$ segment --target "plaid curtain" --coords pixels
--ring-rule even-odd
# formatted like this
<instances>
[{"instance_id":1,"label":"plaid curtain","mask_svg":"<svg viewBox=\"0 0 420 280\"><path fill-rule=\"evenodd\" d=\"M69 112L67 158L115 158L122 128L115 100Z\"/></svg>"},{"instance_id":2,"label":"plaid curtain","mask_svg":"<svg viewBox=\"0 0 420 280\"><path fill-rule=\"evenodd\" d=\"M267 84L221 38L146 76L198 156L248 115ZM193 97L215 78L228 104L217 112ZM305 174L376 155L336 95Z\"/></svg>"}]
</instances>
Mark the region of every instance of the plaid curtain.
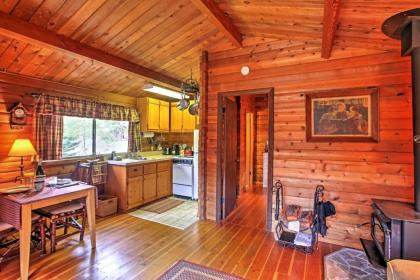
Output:
<instances>
[{"instance_id":1,"label":"plaid curtain","mask_svg":"<svg viewBox=\"0 0 420 280\"><path fill-rule=\"evenodd\" d=\"M37 114L49 114L67 116L82 117L109 120L127 121L134 122L139 122L139 116L137 111L135 108L105 103L100 103L95 101L78 99L66 97L43 95L38 102L36 110Z\"/></svg>"},{"instance_id":2,"label":"plaid curtain","mask_svg":"<svg viewBox=\"0 0 420 280\"><path fill-rule=\"evenodd\" d=\"M139 118L138 112L135 108L87 100L78 99L67 97L60 97L56 96L42 95L36 107L36 118L40 120L37 124L37 145L40 155L46 153L42 158L44 160L61 158L61 149L63 133L63 120L62 116L69 116L122 121L129 121L129 143L128 152L135 152L139 150L139 139L140 135Z\"/></svg>"},{"instance_id":3,"label":"plaid curtain","mask_svg":"<svg viewBox=\"0 0 420 280\"><path fill-rule=\"evenodd\" d=\"M129 122L129 128L128 135L129 133L128 146L128 152L135 152L140 151L140 140L141 142L140 135L140 123L138 122Z\"/></svg>"},{"instance_id":4,"label":"plaid curtain","mask_svg":"<svg viewBox=\"0 0 420 280\"><path fill-rule=\"evenodd\" d=\"M36 118L36 143L37 149L40 159L45 160L52 160L61 159L62 153L63 126L63 117L60 115L48 115L38 114Z\"/></svg>"}]
</instances>

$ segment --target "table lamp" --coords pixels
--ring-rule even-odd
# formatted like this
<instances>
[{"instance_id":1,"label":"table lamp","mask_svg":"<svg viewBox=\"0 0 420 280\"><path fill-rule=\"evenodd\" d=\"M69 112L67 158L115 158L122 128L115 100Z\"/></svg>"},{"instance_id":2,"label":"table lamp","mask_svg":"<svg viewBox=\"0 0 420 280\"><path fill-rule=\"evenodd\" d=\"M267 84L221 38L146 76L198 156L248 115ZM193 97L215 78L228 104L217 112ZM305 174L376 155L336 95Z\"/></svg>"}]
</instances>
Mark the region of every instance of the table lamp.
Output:
<instances>
[{"instance_id":1,"label":"table lamp","mask_svg":"<svg viewBox=\"0 0 420 280\"><path fill-rule=\"evenodd\" d=\"M23 174L24 165L23 161L23 157L36 155L37 153L29 139L16 139L13 144L8 154L9 157L19 157L21 158L20 171L20 175L15 178L15 181L21 180L22 181L24 177Z\"/></svg>"}]
</instances>

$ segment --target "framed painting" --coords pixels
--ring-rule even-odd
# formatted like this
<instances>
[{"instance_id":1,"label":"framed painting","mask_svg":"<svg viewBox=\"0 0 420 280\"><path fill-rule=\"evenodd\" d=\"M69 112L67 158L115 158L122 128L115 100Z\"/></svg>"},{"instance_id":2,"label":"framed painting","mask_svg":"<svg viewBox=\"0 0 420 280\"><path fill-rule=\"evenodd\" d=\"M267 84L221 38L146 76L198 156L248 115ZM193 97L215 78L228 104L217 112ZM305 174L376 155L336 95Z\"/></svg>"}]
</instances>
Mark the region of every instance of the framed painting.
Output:
<instances>
[{"instance_id":1,"label":"framed painting","mask_svg":"<svg viewBox=\"0 0 420 280\"><path fill-rule=\"evenodd\" d=\"M379 115L378 104L379 93L378 88L360 88L356 89L341 89L315 92L306 94L306 137L307 141L318 142L378 142Z\"/></svg>"}]
</instances>

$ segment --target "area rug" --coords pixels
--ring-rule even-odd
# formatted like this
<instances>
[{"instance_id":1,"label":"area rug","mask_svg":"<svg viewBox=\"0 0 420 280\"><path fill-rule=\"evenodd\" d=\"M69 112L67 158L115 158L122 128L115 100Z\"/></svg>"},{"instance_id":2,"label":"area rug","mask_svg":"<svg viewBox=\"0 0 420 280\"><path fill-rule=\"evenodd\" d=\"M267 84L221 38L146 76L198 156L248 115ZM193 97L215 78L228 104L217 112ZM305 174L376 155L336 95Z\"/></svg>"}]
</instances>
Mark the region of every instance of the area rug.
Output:
<instances>
[{"instance_id":1,"label":"area rug","mask_svg":"<svg viewBox=\"0 0 420 280\"><path fill-rule=\"evenodd\" d=\"M371 265L365 253L365 252L358 250L346 248L337 251L326 256L324 260L324 280L381 280L386 279L386 272L385 268L378 267Z\"/></svg>"},{"instance_id":2,"label":"area rug","mask_svg":"<svg viewBox=\"0 0 420 280\"><path fill-rule=\"evenodd\" d=\"M141 209L145 211L161 214L182 204L184 201L182 200L170 198L168 198L163 200L162 200L152 204L148 205L144 207L140 208Z\"/></svg>"},{"instance_id":3,"label":"area rug","mask_svg":"<svg viewBox=\"0 0 420 280\"><path fill-rule=\"evenodd\" d=\"M236 276L210 268L189 262L184 260L179 260L181 261L176 262L173 266L157 279L160 280L243 280L243 278Z\"/></svg>"},{"instance_id":4,"label":"area rug","mask_svg":"<svg viewBox=\"0 0 420 280\"><path fill-rule=\"evenodd\" d=\"M182 203L177 206L162 213L158 213L154 212L146 211L142 209L137 210L130 213L129 214L135 217L153 222L159 223L165 225L176 228L177 229L184 230L186 229L198 221L197 212L198 214L198 202L191 200L181 200L177 198L172 198L175 200L180 200Z\"/></svg>"}]
</instances>

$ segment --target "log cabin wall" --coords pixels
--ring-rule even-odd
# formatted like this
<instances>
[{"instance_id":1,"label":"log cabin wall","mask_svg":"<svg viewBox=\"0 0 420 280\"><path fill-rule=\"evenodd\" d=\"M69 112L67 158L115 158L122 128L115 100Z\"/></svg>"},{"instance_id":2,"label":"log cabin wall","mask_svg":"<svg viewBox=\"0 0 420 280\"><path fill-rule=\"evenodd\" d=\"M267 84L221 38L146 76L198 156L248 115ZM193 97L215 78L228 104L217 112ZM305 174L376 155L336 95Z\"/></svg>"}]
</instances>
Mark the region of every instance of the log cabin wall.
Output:
<instances>
[{"instance_id":1,"label":"log cabin wall","mask_svg":"<svg viewBox=\"0 0 420 280\"><path fill-rule=\"evenodd\" d=\"M330 60L320 59L320 43L270 40L262 38L244 40L244 48L215 51L209 54L209 74L207 170L207 217L215 220L216 208L216 148L217 134L217 100L216 95L220 92L273 87L275 91L274 121L275 125L274 156L274 180L280 179L285 187L286 203L295 203L308 207L312 207L312 198L316 184L325 184L327 198L333 201L337 210L337 215L329 220L329 231L324 241L349 246L360 247L359 237L369 238L369 226L356 226L369 221L371 210L371 198L389 198L407 201L413 200L413 168L411 110L411 84L410 63L407 58L401 58L398 51L384 51L376 47L371 49L353 48L335 48ZM380 91L380 143L309 143L305 141L305 93L318 90L364 87L377 86ZM242 76L239 70L244 64L251 68L249 76Z\"/></svg>"},{"instance_id":2,"label":"log cabin wall","mask_svg":"<svg viewBox=\"0 0 420 280\"><path fill-rule=\"evenodd\" d=\"M15 87L9 84L0 83L0 129L1 133L0 142L0 183L7 182L13 180L19 173L20 158L8 157L8 153L15 139L20 138L29 138L34 145L35 145L33 134L33 130L34 116L33 118L34 98L22 88ZM21 130L11 129L10 124L10 115L8 111L17 103L22 102L28 111L27 125ZM31 157L26 157L24 160L24 170L26 171L32 169Z\"/></svg>"}]
</instances>

